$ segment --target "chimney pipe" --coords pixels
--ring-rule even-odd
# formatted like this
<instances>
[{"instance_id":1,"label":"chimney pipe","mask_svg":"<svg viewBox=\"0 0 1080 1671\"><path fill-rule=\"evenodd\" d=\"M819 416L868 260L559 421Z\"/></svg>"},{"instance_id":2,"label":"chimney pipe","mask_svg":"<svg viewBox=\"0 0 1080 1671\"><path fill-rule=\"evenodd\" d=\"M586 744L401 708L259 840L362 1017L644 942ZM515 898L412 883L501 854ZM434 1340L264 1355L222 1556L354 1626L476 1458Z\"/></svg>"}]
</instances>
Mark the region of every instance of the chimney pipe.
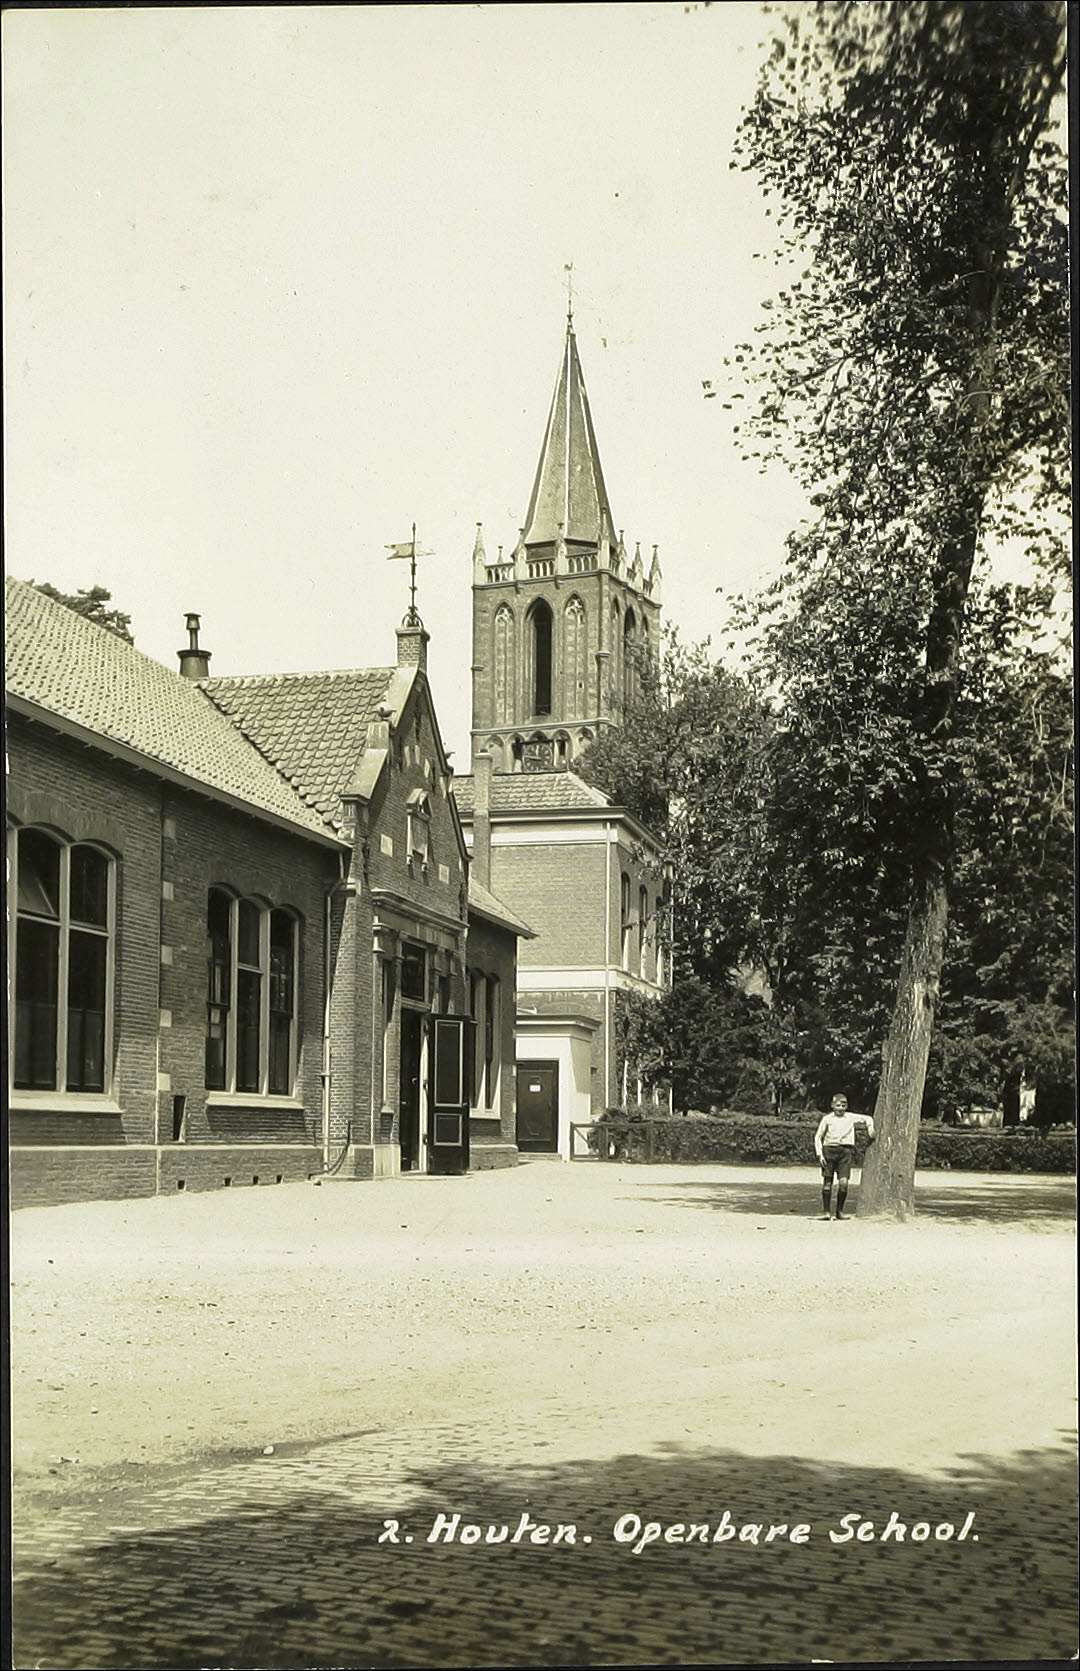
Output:
<instances>
[{"instance_id":1,"label":"chimney pipe","mask_svg":"<svg viewBox=\"0 0 1080 1671\"><path fill-rule=\"evenodd\" d=\"M180 676L189 679L199 679L209 677L210 652L199 647L200 616L196 613L188 612L185 619L185 625L189 635L189 645L177 652L180 663Z\"/></svg>"},{"instance_id":2,"label":"chimney pipe","mask_svg":"<svg viewBox=\"0 0 1080 1671\"><path fill-rule=\"evenodd\" d=\"M472 856L471 861L473 873L482 886L490 889L491 855L490 789L492 761L488 753L478 753L473 760L474 784L474 802Z\"/></svg>"}]
</instances>

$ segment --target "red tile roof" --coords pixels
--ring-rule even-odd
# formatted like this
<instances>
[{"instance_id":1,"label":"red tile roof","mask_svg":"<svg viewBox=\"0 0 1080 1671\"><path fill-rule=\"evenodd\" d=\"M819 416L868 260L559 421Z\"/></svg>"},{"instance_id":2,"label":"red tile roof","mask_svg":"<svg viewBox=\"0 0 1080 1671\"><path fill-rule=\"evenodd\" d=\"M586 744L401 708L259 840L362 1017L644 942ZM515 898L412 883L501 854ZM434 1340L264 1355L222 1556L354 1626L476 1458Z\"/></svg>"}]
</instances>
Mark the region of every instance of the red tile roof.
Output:
<instances>
[{"instance_id":1,"label":"red tile roof","mask_svg":"<svg viewBox=\"0 0 1080 1671\"><path fill-rule=\"evenodd\" d=\"M508 812L591 810L610 807L611 803L601 791L588 784L570 770L545 772L497 773L490 778L490 808L493 813ZM453 778L453 790L460 813L468 819L474 814L474 778L469 775Z\"/></svg>"},{"instance_id":2,"label":"red tile roof","mask_svg":"<svg viewBox=\"0 0 1080 1671\"><path fill-rule=\"evenodd\" d=\"M39 592L33 585L7 577L5 583L6 688L10 698L19 699L143 758L150 770L156 765L204 789L325 839L332 835L327 822L207 696L198 683L179 676L106 629Z\"/></svg>"},{"instance_id":3,"label":"red tile roof","mask_svg":"<svg viewBox=\"0 0 1080 1671\"><path fill-rule=\"evenodd\" d=\"M337 817L341 795L350 782L365 751L369 724L375 719L397 669L385 667L347 671L266 676L211 677L199 683L212 700L296 788L299 793L329 819Z\"/></svg>"}]
</instances>

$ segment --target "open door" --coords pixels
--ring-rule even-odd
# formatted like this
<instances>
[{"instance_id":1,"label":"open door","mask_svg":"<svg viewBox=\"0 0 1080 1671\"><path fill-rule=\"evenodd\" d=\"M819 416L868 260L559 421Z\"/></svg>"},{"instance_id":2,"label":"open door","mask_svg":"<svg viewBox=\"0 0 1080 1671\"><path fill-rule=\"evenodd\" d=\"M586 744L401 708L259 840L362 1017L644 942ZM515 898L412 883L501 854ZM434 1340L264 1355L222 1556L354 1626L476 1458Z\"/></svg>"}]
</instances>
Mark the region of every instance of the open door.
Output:
<instances>
[{"instance_id":1,"label":"open door","mask_svg":"<svg viewBox=\"0 0 1080 1671\"><path fill-rule=\"evenodd\" d=\"M469 1167L469 1094L474 1023L468 1017L432 1014L429 1020L428 1137L428 1170L433 1173L464 1173Z\"/></svg>"}]
</instances>

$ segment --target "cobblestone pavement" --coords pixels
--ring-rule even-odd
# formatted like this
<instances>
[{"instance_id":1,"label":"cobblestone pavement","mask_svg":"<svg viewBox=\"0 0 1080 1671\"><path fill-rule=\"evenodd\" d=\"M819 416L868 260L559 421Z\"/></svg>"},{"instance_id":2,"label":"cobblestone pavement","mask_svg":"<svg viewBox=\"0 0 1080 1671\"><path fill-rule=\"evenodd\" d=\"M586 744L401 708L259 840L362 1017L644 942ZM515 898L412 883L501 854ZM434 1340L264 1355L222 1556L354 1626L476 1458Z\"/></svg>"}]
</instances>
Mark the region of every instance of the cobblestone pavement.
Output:
<instances>
[{"instance_id":1,"label":"cobblestone pavement","mask_svg":"<svg viewBox=\"0 0 1080 1671\"><path fill-rule=\"evenodd\" d=\"M543 1461L534 1431L510 1427L496 1439L462 1426L362 1435L300 1454L257 1458L200 1471L128 1496L118 1514L83 1505L25 1514L16 1556L16 1666L27 1668L362 1667L489 1665L755 1664L819 1659L884 1661L1045 1659L1068 1656L1075 1608L1074 1460L1066 1447L1000 1460L973 1457L947 1479L665 1444L650 1454L618 1454L611 1426L600 1420L583 1444ZM748 1542L747 1526L783 1524L791 1531L806 1514L807 1541ZM709 1542L665 1543L668 1529L705 1524ZM894 1512L908 1529L904 1542L880 1538ZM388 1519L397 1521L397 1543L378 1541ZM874 1521L875 1542L856 1535L864 1521ZM533 1542L533 1528L546 1526L552 1542ZM450 1524L454 1541L428 1539Z\"/></svg>"},{"instance_id":2,"label":"cobblestone pavement","mask_svg":"<svg viewBox=\"0 0 1080 1671\"><path fill-rule=\"evenodd\" d=\"M805 1211L813 1176L645 1167L621 1173L535 1167L496 1177L246 1195L242 1199L108 1204L16 1215L13 1320L16 1342L15 1664L19 1671L361 1668L1062 1659L1075 1649L1075 1450L1071 1442L1071 1198L1066 1182L959 1179L933 1186L916 1230L816 1224Z\"/></svg>"}]
</instances>

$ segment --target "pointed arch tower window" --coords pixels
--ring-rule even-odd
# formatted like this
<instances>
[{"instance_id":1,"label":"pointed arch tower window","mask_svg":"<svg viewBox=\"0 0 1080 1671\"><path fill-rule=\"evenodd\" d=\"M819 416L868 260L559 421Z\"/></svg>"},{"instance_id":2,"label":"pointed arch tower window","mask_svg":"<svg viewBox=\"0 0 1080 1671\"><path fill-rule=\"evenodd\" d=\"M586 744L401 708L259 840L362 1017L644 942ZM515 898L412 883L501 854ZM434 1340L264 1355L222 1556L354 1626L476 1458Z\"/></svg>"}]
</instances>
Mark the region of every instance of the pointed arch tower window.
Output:
<instances>
[{"instance_id":1,"label":"pointed arch tower window","mask_svg":"<svg viewBox=\"0 0 1080 1671\"><path fill-rule=\"evenodd\" d=\"M564 660L566 691L566 718L584 718L586 714L588 674L587 655L587 619L585 607L580 597L575 595L568 600L564 612Z\"/></svg>"},{"instance_id":2,"label":"pointed arch tower window","mask_svg":"<svg viewBox=\"0 0 1080 1671\"><path fill-rule=\"evenodd\" d=\"M539 598L531 608L527 619L528 673L528 697L533 717L548 717L552 710L553 666L553 621L551 608L545 600Z\"/></svg>"},{"instance_id":3,"label":"pointed arch tower window","mask_svg":"<svg viewBox=\"0 0 1080 1671\"><path fill-rule=\"evenodd\" d=\"M496 724L513 724L517 716L514 710L515 630L514 614L510 606L504 603L497 610L494 619L494 711Z\"/></svg>"},{"instance_id":4,"label":"pointed arch tower window","mask_svg":"<svg viewBox=\"0 0 1080 1671\"><path fill-rule=\"evenodd\" d=\"M637 640L635 615L632 609L627 609L623 629L623 693L624 701L628 706L635 700L637 692Z\"/></svg>"},{"instance_id":5,"label":"pointed arch tower window","mask_svg":"<svg viewBox=\"0 0 1080 1671\"><path fill-rule=\"evenodd\" d=\"M618 602L613 600L611 605L610 626L609 697L609 707L617 709L622 699L622 673L621 669L622 625L621 614Z\"/></svg>"}]
</instances>

